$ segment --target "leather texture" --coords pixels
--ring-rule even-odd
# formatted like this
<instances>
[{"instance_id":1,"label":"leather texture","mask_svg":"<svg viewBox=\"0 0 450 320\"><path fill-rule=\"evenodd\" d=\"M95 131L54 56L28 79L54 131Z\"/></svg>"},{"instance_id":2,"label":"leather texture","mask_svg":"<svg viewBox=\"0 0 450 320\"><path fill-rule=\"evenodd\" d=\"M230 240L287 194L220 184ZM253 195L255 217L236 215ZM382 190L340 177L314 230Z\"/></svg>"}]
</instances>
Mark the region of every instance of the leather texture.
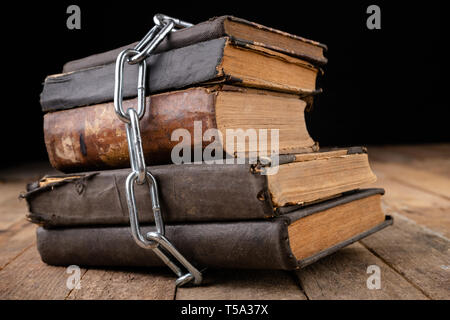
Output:
<instances>
[{"instance_id":1,"label":"leather texture","mask_svg":"<svg viewBox=\"0 0 450 320\"><path fill-rule=\"evenodd\" d=\"M267 176L251 173L251 165L229 164L186 164L184 165L169 165L149 167L150 172L154 175L158 183L161 206L165 222L222 221L256 219L264 219L275 215L267 190ZM122 169L89 173L77 174L78 178L71 179L38 187L39 183L29 185L29 191L21 197L26 198L29 208L28 218L33 222L42 224L47 227L87 225L125 225L129 223L125 189L125 181L131 169ZM140 221L147 223L153 222L152 205L147 185L140 186L136 185L135 189L137 205L140 215ZM61 175L60 177L70 177L70 175Z\"/></svg>"},{"instance_id":2,"label":"leather texture","mask_svg":"<svg viewBox=\"0 0 450 320\"><path fill-rule=\"evenodd\" d=\"M191 162L194 162L195 148L201 148L203 152L212 141L208 139L196 138L195 125L200 123L201 137L210 129L219 129L218 124L221 106L231 103L238 108L242 107L244 113L248 113L246 102L257 107L259 103L266 104L267 99L285 99L291 103L299 97L294 95L284 95L278 98L276 93L228 85L214 85L203 87L197 87L153 95L146 98L146 111L139 123L144 156L147 165L172 164L172 152L176 146L182 143L191 149ZM130 165L125 123L120 120L114 110L114 102L110 102L85 107L46 113L44 117L44 135L46 148L51 165L56 169L65 173L124 168ZM280 154L289 153L303 153L317 150L318 146L311 139L299 139L296 143L286 146L282 143L279 150ZM290 125L302 131L301 136L308 136L304 116L299 119L288 120ZM123 110L137 107L137 99L123 100ZM175 130L180 129L189 131L190 137L183 136L182 140L172 136ZM215 143L221 145L226 157L226 146L214 137ZM298 100L298 113L304 113L303 104ZM237 97L241 98L239 103L232 101ZM282 139L285 131L279 131ZM236 114L236 120L242 117ZM262 127L266 127L264 121Z\"/></svg>"},{"instance_id":3,"label":"leather texture","mask_svg":"<svg viewBox=\"0 0 450 320\"><path fill-rule=\"evenodd\" d=\"M230 38L223 37L152 55L146 61L149 72L146 81L146 94L151 94L186 88L191 86L207 85L223 83L234 85L277 91L305 96L318 93L315 81L320 69L309 63L299 59L292 58L258 46L237 42ZM62 110L113 101L115 78L115 63L108 64L66 73L48 76L45 80L43 90L40 97L41 107L44 112ZM125 62L123 80L123 99L133 98L137 96L138 65L130 65ZM296 76L295 81L287 76L281 76L275 72L264 72L265 63L285 69L282 74L289 74L287 65L279 63L280 59L298 70L303 69L306 77L300 79Z\"/></svg>"},{"instance_id":4,"label":"leather texture","mask_svg":"<svg viewBox=\"0 0 450 320\"><path fill-rule=\"evenodd\" d=\"M173 90L199 83L207 82L216 79L218 72L217 67L221 62L223 54L223 49L228 40L226 37L212 40L153 55L146 59L148 69L147 82L147 94L167 90ZM54 76L47 77L40 97L41 107L44 112L59 110L99 103L113 101L115 68L115 63L108 64ZM124 67L123 94L123 99L137 97L138 65L130 65L126 63Z\"/></svg>"},{"instance_id":5,"label":"leather texture","mask_svg":"<svg viewBox=\"0 0 450 320\"><path fill-rule=\"evenodd\" d=\"M148 167L149 171L154 175L158 183L161 205L164 219L169 223L178 222L227 221L257 219L265 219L298 210L303 206L287 206L274 209L267 183L267 176L257 173L259 166L247 164L204 164L165 165ZM28 185L28 192L21 196L26 199L29 209L28 218L33 222L41 224L48 228L53 227L99 225L123 225L129 223L125 187L125 181L131 169L108 170L43 177L57 180L41 186L41 180ZM142 223L153 223L152 207L148 186L135 186L137 205ZM295 160L295 155L280 155L280 165L285 165ZM365 153L365 148L353 147L351 153ZM365 192L381 192L382 189L369 189ZM346 192L346 197L339 200L348 199L353 192ZM324 211L327 202L323 202L319 205ZM304 213L312 209L304 209Z\"/></svg>"},{"instance_id":6,"label":"leather texture","mask_svg":"<svg viewBox=\"0 0 450 320\"><path fill-rule=\"evenodd\" d=\"M232 36L225 31L224 24L226 19L239 22L253 27L256 29L280 34L293 39L320 47L326 50L326 46L317 42L300 37L267 27L240 18L229 16L222 16L213 18L197 24L190 28L183 29L171 34L165 39L161 43L156 49L154 53L158 53L186 46L193 44L218 38L225 36ZM70 72L82 69L108 64L114 62L118 54L122 51L128 48L132 48L136 46L137 42L105 52L93 55L66 63L63 68L63 72ZM287 54L302 58L313 63L324 64L328 61L325 57L308 54L308 52L294 51L278 46L262 43L258 43L258 45Z\"/></svg>"},{"instance_id":7,"label":"leather texture","mask_svg":"<svg viewBox=\"0 0 450 320\"><path fill-rule=\"evenodd\" d=\"M290 257L290 250L287 238L287 229L282 218L275 221L258 221L254 222L197 224L166 226L166 236L181 253L193 263L199 266L241 268L292 269L296 267L296 259ZM65 265L76 264L82 266L163 266L164 264L152 251L139 247L134 241L128 227L61 229L47 230L41 227L37 231L37 246L42 259L45 263L53 265ZM154 227L143 227L142 232L154 231Z\"/></svg>"},{"instance_id":8,"label":"leather texture","mask_svg":"<svg viewBox=\"0 0 450 320\"><path fill-rule=\"evenodd\" d=\"M309 215L335 206L378 193L382 193L383 189L371 189L355 192L349 195L305 208L268 220L212 223L179 224L166 226L166 235L182 254L196 265L202 267L270 269L279 269L290 270L305 266L339 249L392 224L392 218L387 216L385 222L369 230L304 260L297 261L290 248L287 228L290 224L306 215L301 212L307 210ZM120 227L56 229L47 229L40 227L37 231L37 246L42 259L46 263L53 265L108 266L160 266L165 265L154 254L152 250L141 249L134 241L128 227ZM148 226L142 228L142 232L154 231L154 227Z\"/></svg>"},{"instance_id":9,"label":"leather texture","mask_svg":"<svg viewBox=\"0 0 450 320\"><path fill-rule=\"evenodd\" d=\"M117 116L114 110L114 106L111 102L103 104L55 112L51 112L44 115L44 138L50 162L55 169L65 172L77 172L95 170L102 170L129 167L130 163L125 125ZM202 135L209 129L217 129L215 109L215 102L217 91L213 88L192 88L163 94L154 95L146 98L147 110L140 122L140 130L145 158L148 165L171 163L171 153L173 149L180 141L171 141L172 132L179 128L187 129L194 138L194 121L201 121ZM137 99L123 101L124 110L137 105ZM191 139L191 154L194 155L194 139ZM202 149L208 145L211 141L203 141Z\"/></svg>"}]
</instances>

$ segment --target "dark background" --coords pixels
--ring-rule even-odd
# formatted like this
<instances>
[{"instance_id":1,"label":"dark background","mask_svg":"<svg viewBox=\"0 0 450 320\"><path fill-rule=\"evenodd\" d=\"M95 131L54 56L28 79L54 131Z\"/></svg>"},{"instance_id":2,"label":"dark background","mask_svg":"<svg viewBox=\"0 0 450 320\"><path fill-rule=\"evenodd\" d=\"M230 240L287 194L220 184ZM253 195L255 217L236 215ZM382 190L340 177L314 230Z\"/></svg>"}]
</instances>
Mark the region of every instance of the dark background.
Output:
<instances>
[{"instance_id":1,"label":"dark background","mask_svg":"<svg viewBox=\"0 0 450 320\"><path fill-rule=\"evenodd\" d=\"M431 1L416 3L401 1L382 2L378 1L253 1L183 1L139 1L106 2L62 1L57 3L24 4L18 2L3 12L2 27L3 56L2 67L6 72L3 77L3 117L1 128L2 148L1 165L7 166L21 162L47 159L43 137L39 96L44 78L48 75L61 72L63 64L68 61L121 46L140 39L153 24L152 16L159 12L195 23L203 21L213 16L230 14L324 43L329 49L326 55L330 62L325 66L325 74L318 82L324 91L316 100L314 109L307 117L309 132L323 146L441 142L450 141L448 103L446 97L448 81L444 80L444 71L448 66L448 50L444 44L450 38L443 31L446 12L440 2ZM366 7L375 3L381 7L381 30L369 30L366 26ZM81 7L81 30L68 30L66 26L66 9L72 3Z\"/></svg>"}]
</instances>

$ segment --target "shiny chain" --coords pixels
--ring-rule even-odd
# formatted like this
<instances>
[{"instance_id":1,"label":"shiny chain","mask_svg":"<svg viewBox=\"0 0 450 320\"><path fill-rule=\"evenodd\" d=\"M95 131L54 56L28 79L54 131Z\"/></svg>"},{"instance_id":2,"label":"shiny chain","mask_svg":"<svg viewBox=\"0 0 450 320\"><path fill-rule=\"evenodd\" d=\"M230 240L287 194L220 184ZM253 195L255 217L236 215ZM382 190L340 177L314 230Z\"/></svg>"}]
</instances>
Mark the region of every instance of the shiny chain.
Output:
<instances>
[{"instance_id":1,"label":"shiny chain","mask_svg":"<svg viewBox=\"0 0 450 320\"><path fill-rule=\"evenodd\" d=\"M195 284L200 284L202 280L202 275L171 243L165 236L165 229L160 207L157 182L155 178L147 168L145 162L139 125L139 121L144 115L146 107L145 101L146 89L145 83L146 79L147 65L146 60L166 36L171 32L192 26L192 24L157 13L154 18L155 25L133 49L125 49L118 56L116 60L114 98L114 105L117 116L125 123L131 168L132 172L126 178L126 194L132 234L135 241L140 247L153 250L156 255L169 267L173 270L178 277L175 285L180 286L191 281ZM156 228L156 232L149 232L143 235L140 229L134 189L136 183L141 185L147 183L149 189ZM138 100L137 109L130 108L125 111L122 104L123 96L123 78L125 62L129 64L139 64L137 92ZM188 272L182 271L183 266Z\"/></svg>"}]
</instances>

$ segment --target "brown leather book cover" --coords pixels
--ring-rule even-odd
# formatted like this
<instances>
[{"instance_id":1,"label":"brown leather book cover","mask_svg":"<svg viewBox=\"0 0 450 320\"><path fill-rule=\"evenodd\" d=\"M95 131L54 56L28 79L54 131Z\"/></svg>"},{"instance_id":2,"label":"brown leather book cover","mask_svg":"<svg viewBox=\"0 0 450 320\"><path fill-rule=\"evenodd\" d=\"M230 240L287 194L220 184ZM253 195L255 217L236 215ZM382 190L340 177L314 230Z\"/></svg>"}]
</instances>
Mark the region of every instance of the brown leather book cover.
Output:
<instances>
[{"instance_id":1,"label":"brown leather book cover","mask_svg":"<svg viewBox=\"0 0 450 320\"><path fill-rule=\"evenodd\" d=\"M348 236L320 250L301 258L298 253L302 248L296 250L293 246L293 240L289 231L290 226L302 220L322 214L335 208L339 208L369 197L374 197L375 205L381 208L379 197L384 191L380 189L367 189L348 194L336 199L313 205L269 220L211 223L176 224L166 226L166 236L185 257L199 267L280 269L290 270L303 267L352 243L359 240L392 224L392 217L383 215L382 211L369 212L363 207L359 207L355 220L364 220L363 216L377 215L378 219L363 230L348 230ZM108 266L164 266L163 262L150 250L143 249L135 243L130 233L129 227L103 227L63 229L45 229L41 227L37 229L37 246L42 259L46 263L53 265ZM147 226L142 228L143 232L153 231L155 227ZM341 225L345 230L345 222ZM299 238L303 235L298 233Z\"/></svg>"},{"instance_id":2,"label":"brown leather book cover","mask_svg":"<svg viewBox=\"0 0 450 320\"><path fill-rule=\"evenodd\" d=\"M182 141L170 139L173 131L181 128L188 131L191 138L189 144L193 156L195 146L204 150L212 141L203 141L203 134L210 129L218 129L224 138L227 129L243 129L239 135L243 136L248 126L258 133L260 128L266 130L279 129L279 154L300 153L318 151L318 146L308 134L305 119L306 103L294 95L272 93L268 91L229 86L217 86L201 87L154 95L147 98L147 110L140 122L140 127L146 163L151 165L172 163L171 154L174 147ZM48 113L44 115L44 131L45 143L50 162L55 169L65 172L75 172L129 167L129 154L124 123L117 116L112 102L85 107ZM137 106L137 99L123 101L124 110ZM201 137L195 141L195 122L201 131ZM226 143L220 141L225 155L235 155L226 149Z\"/></svg>"},{"instance_id":3,"label":"brown leather book cover","mask_svg":"<svg viewBox=\"0 0 450 320\"><path fill-rule=\"evenodd\" d=\"M324 64L328 61L324 56L324 52L328 48L323 44L297 36L236 17L230 16L221 16L212 18L206 21L197 24L189 28L183 29L171 34L156 48L155 53L162 52L209 40L226 36L242 42L257 45L293 56L298 57L313 63ZM82 69L89 68L114 62L117 56L122 50L135 47L137 42L112 50L69 62L64 65L63 72L70 72Z\"/></svg>"}]
</instances>

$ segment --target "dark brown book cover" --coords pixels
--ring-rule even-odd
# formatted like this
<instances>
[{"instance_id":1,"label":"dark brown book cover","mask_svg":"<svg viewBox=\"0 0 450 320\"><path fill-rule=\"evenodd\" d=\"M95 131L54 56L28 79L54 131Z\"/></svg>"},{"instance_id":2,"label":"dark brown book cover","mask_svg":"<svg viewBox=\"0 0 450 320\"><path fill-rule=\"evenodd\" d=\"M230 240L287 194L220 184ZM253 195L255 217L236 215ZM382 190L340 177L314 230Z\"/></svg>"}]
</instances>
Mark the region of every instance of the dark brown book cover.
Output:
<instances>
[{"instance_id":1,"label":"dark brown book cover","mask_svg":"<svg viewBox=\"0 0 450 320\"><path fill-rule=\"evenodd\" d=\"M171 135L174 130L182 128L188 131L191 137L195 137L195 124L201 128L201 141L190 138L191 155L194 155L194 147L205 148L213 141L203 141L203 135L210 129L218 129L224 138L227 129L242 129L242 123L256 131L260 129L268 130L275 129L279 130L279 154L300 153L318 151L318 146L311 138L306 128L305 115L306 103L294 95L272 93L268 91L249 89L240 87L215 85L208 87L200 87L154 95L147 98L147 110L140 122L140 129L146 163L151 165L172 163L171 152L180 141L171 139ZM44 115L44 134L46 147L50 162L55 169L65 172L74 172L122 168L129 167L129 159L125 125L117 116L112 102L96 105L53 112ZM137 106L137 99L123 101L124 110ZM233 118L237 119L235 128L229 121L230 113ZM227 154L226 143L220 141L225 156ZM245 127L239 135L245 136Z\"/></svg>"},{"instance_id":2,"label":"dark brown book cover","mask_svg":"<svg viewBox=\"0 0 450 320\"><path fill-rule=\"evenodd\" d=\"M198 43L184 47L152 55L146 60L149 70L146 85L148 94L184 88L195 85L215 83L225 83L304 95L316 93L316 78L320 70L308 62L264 48L248 44L237 43L229 38L225 37ZM43 112L59 110L113 101L115 66L113 61L112 63L66 73L48 76L45 80L40 99ZM137 96L138 65L125 64L124 70L123 93L123 98L132 98Z\"/></svg>"},{"instance_id":3,"label":"dark brown book cover","mask_svg":"<svg viewBox=\"0 0 450 320\"><path fill-rule=\"evenodd\" d=\"M290 244L291 239L288 230L289 226L301 220L321 213L332 208L343 206L352 202L375 195L383 194L383 189L367 189L348 194L336 199L330 200L301 209L269 220L211 223L178 224L166 226L166 236L185 257L200 267L275 269L291 270L303 267L315 261L392 224L393 219L389 216L361 232L353 231L353 234L344 240L311 255L298 259ZM129 227L105 227L62 229L45 229L41 227L37 231L37 244L42 260L46 263L53 265L108 266L163 266L163 262L150 250L143 249L136 244L131 236ZM142 232L154 231L154 227L142 227ZM373 213L360 211L360 215L369 215Z\"/></svg>"},{"instance_id":4,"label":"dark brown book cover","mask_svg":"<svg viewBox=\"0 0 450 320\"><path fill-rule=\"evenodd\" d=\"M325 64L328 60L323 56L328 47L323 44L281 31L239 18L231 16L221 16L212 18L206 21L197 24L189 28L183 29L171 34L156 48L155 53L163 52L201 42L226 36L242 42L260 46L286 54L304 59L310 62L320 64ZM89 68L114 62L117 56L122 50L135 47L137 42L112 50L69 62L64 65L63 72L70 72L82 69Z\"/></svg>"},{"instance_id":5,"label":"dark brown book cover","mask_svg":"<svg viewBox=\"0 0 450 320\"><path fill-rule=\"evenodd\" d=\"M280 164L277 175L262 175L258 164L192 164L153 166L148 168L158 182L161 207L164 219L167 223L213 221L233 221L255 219L265 219L279 215L315 201L326 199L371 183L376 179L369 166L367 154L360 147L312 154L280 156ZM131 169L121 169L45 177L39 181L28 185L28 192L21 196L27 200L29 208L28 218L33 222L49 227L93 225L128 225L129 219L125 188L125 181ZM152 205L147 185L134 187L142 224L153 222ZM324 173L317 177L310 173L313 167L323 167L328 164L332 164ZM299 177L295 172L302 172ZM292 179L288 183L285 179Z\"/></svg>"}]
</instances>

